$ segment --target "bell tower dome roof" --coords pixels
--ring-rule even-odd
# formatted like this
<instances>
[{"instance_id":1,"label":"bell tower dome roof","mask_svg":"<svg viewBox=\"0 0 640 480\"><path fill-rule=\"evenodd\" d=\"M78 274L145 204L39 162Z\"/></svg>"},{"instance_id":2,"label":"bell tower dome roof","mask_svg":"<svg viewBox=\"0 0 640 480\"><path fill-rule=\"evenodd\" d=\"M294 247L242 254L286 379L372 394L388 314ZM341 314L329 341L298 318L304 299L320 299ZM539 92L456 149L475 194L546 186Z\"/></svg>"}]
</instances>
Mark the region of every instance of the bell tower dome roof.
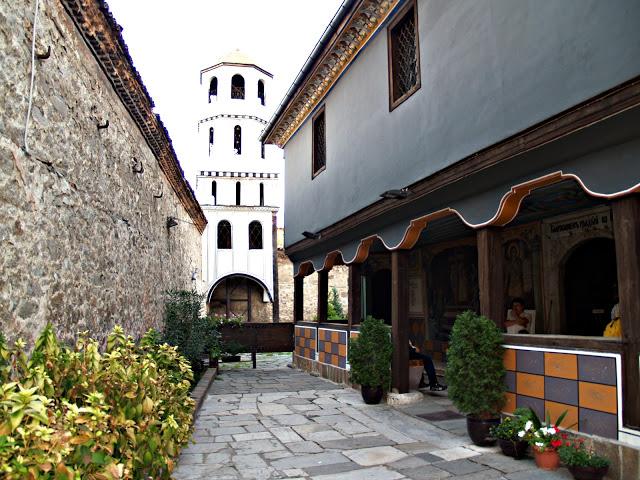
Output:
<instances>
[{"instance_id":1,"label":"bell tower dome roof","mask_svg":"<svg viewBox=\"0 0 640 480\"><path fill-rule=\"evenodd\" d=\"M204 73L225 65L243 66L252 67L258 70L273 79L273 75L258 65L253 58L236 48L219 58L215 64L200 71L201 75Z\"/></svg>"}]
</instances>

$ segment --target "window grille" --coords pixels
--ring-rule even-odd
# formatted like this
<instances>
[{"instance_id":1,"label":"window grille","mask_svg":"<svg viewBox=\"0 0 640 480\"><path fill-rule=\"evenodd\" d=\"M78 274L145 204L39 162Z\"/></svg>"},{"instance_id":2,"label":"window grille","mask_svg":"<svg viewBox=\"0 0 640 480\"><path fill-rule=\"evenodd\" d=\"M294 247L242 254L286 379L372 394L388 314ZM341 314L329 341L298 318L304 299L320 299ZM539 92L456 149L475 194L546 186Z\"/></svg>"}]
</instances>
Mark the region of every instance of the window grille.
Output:
<instances>
[{"instance_id":1,"label":"window grille","mask_svg":"<svg viewBox=\"0 0 640 480\"><path fill-rule=\"evenodd\" d=\"M241 153L241 142L242 144L241 137L242 137L241 128L238 124L234 128L234 148L236 152L236 154L240 155Z\"/></svg>"},{"instance_id":2,"label":"window grille","mask_svg":"<svg viewBox=\"0 0 640 480\"><path fill-rule=\"evenodd\" d=\"M397 20L392 23L388 31L388 36L390 55L390 104L393 109L412 94L420 87L419 54L416 9L415 4L412 3L410 8L401 13Z\"/></svg>"},{"instance_id":3,"label":"window grille","mask_svg":"<svg viewBox=\"0 0 640 480\"><path fill-rule=\"evenodd\" d=\"M325 116L324 109L316 115L313 121L313 176L314 176L321 172L326 167L326 151Z\"/></svg>"},{"instance_id":4,"label":"window grille","mask_svg":"<svg viewBox=\"0 0 640 480\"><path fill-rule=\"evenodd\" d=\"M262 249L263 247L262 230L262 226L260 222L256 221L252 221L249 225L249 249Z\"/></svg>"},{"instance_id":5,"label":"window grille","mask_svg":"<svg viewBox=\"0 0 640 480\"><path fill-rule=\"evenodd\" d=\"M212 97L216 97L217 96L217 92L218 82L217 77L212 77L210 84L208 100L210 104L211 102Z\"/></svg>"},{"instance_id":6,"label":"window grille","mask_svg":"<svg viewBox=\"0 0 640 480\"><path fill-rule=\"evenodd\" d=\"M231 249L232 247L231 225L227 220L223 220L218 223L217 234L217 241L218 249Z\"/></svg>"},{"instance_id":7,"label":"window grille","mask_svg":"<svg viewBox=\"0 0 640 480\"><path fill-rule=\"evenodd\" d=\"M232 99L245 99L245 80L241 75L237 74L232 77L231 96Z\"/></svg>"}]
</instances>

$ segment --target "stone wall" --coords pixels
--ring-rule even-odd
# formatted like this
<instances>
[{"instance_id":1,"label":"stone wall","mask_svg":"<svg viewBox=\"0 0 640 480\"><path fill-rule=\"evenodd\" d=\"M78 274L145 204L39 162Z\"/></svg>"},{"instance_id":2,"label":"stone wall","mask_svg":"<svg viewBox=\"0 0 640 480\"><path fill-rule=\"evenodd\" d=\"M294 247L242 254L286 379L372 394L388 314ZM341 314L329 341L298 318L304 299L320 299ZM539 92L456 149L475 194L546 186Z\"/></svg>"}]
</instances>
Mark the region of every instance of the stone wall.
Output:
<instances>
[{"instance_id":1,"label":"stone wall","mask_svg":"<svg viewBox=\"0 0 640 480\"><path fill-rule=\"evenodd\" d=\"M102 340L115 324L122 324L128 333L138 335L151 326L159 327L163 309L163 292L170 288L192 288L192 270L201 271L200 234L164 174L153 151L59 1L41 2L36 47L42 53L51 45L51 57L37 61L31 122L28 134L28 153L23 149L30 76L33 8L30 2L0 2L0 186L0 327L10 339L21 337L30 342L47 322L52 322L62 337L70 340L78 330L86 330ZM166 225L168 215L183 220L169 230ZM108 129L96 128L108 119Z\"/></svg>"},{"instance_id":2,"label":"stone wall","mask_svg":"<svg viewBox=\"0 0 640 480\"><path fill-rule=\"evenodd\" d=\"M293 297L294 293L293 270L293 264L280 248L278 251L278 276L280 307L280 322L287 322L293 321ZM332 287L336 288L343 307L343 310L346 316L348 309L348 266L334 266L329 273L329 283L330 297ZM312 274L304 278L304 321L314 321L317 316L317 274Z\"/></svg>"}]
</instances>

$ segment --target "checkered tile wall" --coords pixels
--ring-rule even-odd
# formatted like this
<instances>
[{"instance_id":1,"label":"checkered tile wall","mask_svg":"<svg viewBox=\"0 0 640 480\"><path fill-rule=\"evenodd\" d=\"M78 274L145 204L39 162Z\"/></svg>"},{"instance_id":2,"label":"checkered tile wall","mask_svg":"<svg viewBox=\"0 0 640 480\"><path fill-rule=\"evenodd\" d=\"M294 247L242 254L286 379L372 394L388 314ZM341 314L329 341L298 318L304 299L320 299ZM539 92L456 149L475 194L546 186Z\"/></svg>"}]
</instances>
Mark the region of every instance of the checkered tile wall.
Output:
<instances>
[{"instance_id":1,"label":"checkered tile wall","mask_svg":"<svg viewBox=\"0 0 640 480\"><path fill-rule=\"evenodd\" d=\"M518 407L528 406L534 409L538 415L543 416L548 410L552 419L557 418L564 410L569 411L563 423L566 428L573 424L572 429L613 439L618 439L618 399L616 358L571 352L563 353L509 348L505 350L504 363L507 370L506 379L507 389L505 411L511 413Z\"/></svg>"},{"instance_id":2,"label":"checkered tile wall","mask_svg":"<svg viewBox=\"0 0 640 480\"><path fill-rule=\"evenodd\" d=\"M347 360L347 332L335 330L319 328L318 331L318 346L319 362L331 365L340 368L345 369Z\"/></svg>"},{"instance_id":3,"label":"checkered tile wall","mask_svg":"<svg viewBox=\"0 0 640 480\"><path fill-rule=\"evenodd\" d=\"M316 348L316 327L309 327L295 326L295 354L299 356L313 360L315 360Z\"/></svg>"}]
</instances>

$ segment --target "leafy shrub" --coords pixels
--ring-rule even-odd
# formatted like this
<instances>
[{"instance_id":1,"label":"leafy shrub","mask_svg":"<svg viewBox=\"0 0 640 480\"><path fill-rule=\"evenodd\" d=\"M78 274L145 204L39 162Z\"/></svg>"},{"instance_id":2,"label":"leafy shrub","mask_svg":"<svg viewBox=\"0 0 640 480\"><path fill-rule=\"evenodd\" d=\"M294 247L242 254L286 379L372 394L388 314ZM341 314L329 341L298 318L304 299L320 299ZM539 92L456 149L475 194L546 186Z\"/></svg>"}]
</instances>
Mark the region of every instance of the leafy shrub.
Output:
<instances>
[{"instance_id":1,"label":"leafy shrub","mask_svg":"<svg viewBox=\"0 0 640 480\"><path fill-rule=\"evenodd\" d=\"M331 290L328 301L328 307L327 314L328 320L341 320L345 319L344 310L336 287L332 287Z\"/></svg>"},{"instance_id":2,"label":"leafy shrub","mask_svg":"<svg viewBox=\"0 0 640 480\"><path fill-rule=\"evenodd\" d=\"M528 421L532 420L532 411L528 408L517 408L514 412L514 416L503 418L500 424L491 428L491 433L494 437L505 440L517 441L523 439L518 436L519 432L523 430L527 422Z\"/></svg>"},{"instance_id":3,"label":"leafy shrub","mask_svg":"<svg viewBox=\"0 0 640 480\"><path fill-rule=\"evenodd\" d=\"M165 309L163 338L166 343L177 347L179 352L189 360L197 381L204 367L202 360L203 355L207 353L212 332L211 323L207 318L200 315L203 296L194 291L178 290L167 291L167 298L165 302Z\"/></svg>"},{"instance_id":4,"label":"leafy shrub","mask_svg":"<svg viewBox=\"0 0 640 480\"><path fill-rule=\"evenodd\" d=\"M214 316L210 317L210 321L213 328L217 330L223 327L240 328L243 324L244 320L242 316L235 316L235 315L228 318L224 316Z\"/></svg>"},{"instance_id":5,"label":"leafy shrub","mask_svg":"<svg viewBox=\"0 0 640 480\"><path fill-rule=\"evenodd\" d=\"M222 350L225 356L234 356L247 351L247 348L239 342L231 340L233 341L226 342L222 344Z\"/></svg>"},{"instance_id":6,"label":"leafy shrub","mask_svg":"<svg viewBox=\"0 0 640 480\"><path fill-rule=\"evenodd\" d=\"M570 437L565 433L561 434L562 444L558 449L558 453L562 462L569 467L580 467L603 468L609 466L610 462L608 458L598 455L591 449L586 447L584 443L584 439L573 436Z\"/></svg>"},{"instance_id":7,"label":"leafy shrub","mask_svg":"<svg viewBox=\"0 0 640 480\"><path fill-rule=\"evenodd\" d=\"M458 315L452 329L447 356L446 377L449 388L449 397L460 411L475 417L486 418L496 416L504 404L504 394L505 388L504 381L505 371L503 363L502 335L495 323L483 316L479 316L470 310Z\"/></svg>"},{"instance_id":8,"label":"leafy shrub","mask_svg":"<svg viewBox=\"0 0 640 480\"><path fill-rule=\"evenodd\" d=\"M351 369L350 374L352 381L363 386L381 386L388 388L391 377L391 365L393 348L391 340L389 327L382 321L369 316L362 324L359 335L349 340L348 357Z\"/></svg>"},{"instance_id":9,"label":"leafy shrub","mask_svg":"<svg viewBox=\"0 0 640 480\"><path fill-rule=\"evenodd\" d=\"M117 326L109 336L105 353L100 352L96 341L82 334L73 348L59 344L49 324L38 338L30 356L25 353L25 343L18 339L11 349L0 338L0 477L12 480L25 478L74 480L82 478L106 480L125 478L130 479L169 478L174 464L174 459L190 438L194 401L188 396L192 374L189 365L174 347L158 343L158 334L150 331L137 346Z\"/></svg>"}]
</instances>

